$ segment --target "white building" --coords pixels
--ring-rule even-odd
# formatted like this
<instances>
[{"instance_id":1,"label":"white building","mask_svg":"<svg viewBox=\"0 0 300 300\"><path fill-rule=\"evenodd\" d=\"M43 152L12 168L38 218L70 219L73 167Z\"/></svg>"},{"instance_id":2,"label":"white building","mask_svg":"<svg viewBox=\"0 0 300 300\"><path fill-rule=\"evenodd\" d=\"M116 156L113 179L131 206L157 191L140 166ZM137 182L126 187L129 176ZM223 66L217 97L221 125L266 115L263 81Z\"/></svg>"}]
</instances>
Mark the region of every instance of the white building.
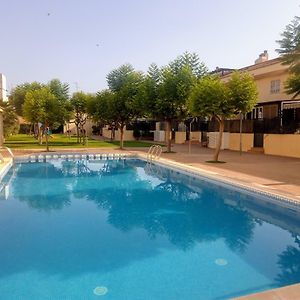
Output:
<instances>
[{"instance_id":1,"label":"white building","mask_svg":"<svg viewBox=\"0 0 300 300\"><path fill-rule=\"evenodd\" d=\"M6 101L8 100L7 95L6 78L4 75L0 73L0 100L2 101Z\"/></svg>"}]
</instances>

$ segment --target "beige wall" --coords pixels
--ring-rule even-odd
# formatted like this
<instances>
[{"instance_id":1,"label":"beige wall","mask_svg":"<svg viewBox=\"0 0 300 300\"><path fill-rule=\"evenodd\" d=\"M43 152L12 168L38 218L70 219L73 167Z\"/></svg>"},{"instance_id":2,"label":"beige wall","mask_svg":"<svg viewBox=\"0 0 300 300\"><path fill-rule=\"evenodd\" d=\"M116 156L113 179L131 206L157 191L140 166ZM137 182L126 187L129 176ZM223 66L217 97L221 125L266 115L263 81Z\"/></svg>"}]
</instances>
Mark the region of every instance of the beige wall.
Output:
<instances>
[{"instance_id":1,"label":"beige wall","mask_svg":"<svg viewBox=\"0 0 300 300\"><path fill-rule=\"evenodd\" d=\"M264 150L265 154L293 157L300 158L300 134L265 134L264 137Z\"/></svg>"},{"instance_id":2,"label":"beige wall","mask_svg":"<svg viewBox=\"0 0 300 300\"><path fill-rule=\"evenodd\" d=\"M133 130L124 130L124 135L123 137L124 141L132 141L136 139L133 136ZM107 127L104 127L102 131L103 137L109 139L111 138L111 130L107 129ZM120 140L120 130L116 130L118 131L115 131L115 140Z\"/></svg>"},{"instance_id":3,"label":"beige wall","mask_svg":"<svg viewBox=\"0 0 300 300\"><path fill-rule=\"evenodd\" d=\"M259 95L258 98L258 104L267 102L287 100L291 100L293 95L288 95L285 93L284 84L289 75L288 70L288 65L282 65L280 59L274 59L259 64L253 65L243 68L239 69L239 71L244 72L248 72L253 76L255 81L257 85ZM280 93L271 93L270 89L272 80L280 80ZM228 74L222 77L222 81L227 82L230 78L231 74Z\"/></svg>"},{"instance_id":4,"label":"beige wall","mask_svg":"<svg viewBox=\"0 0 300 300\"><path fill-rule=\"evenodd\" d=\"M69 123L68 125L64 125L64 132L65 134L67 130L70 130L72 135L76 135L77 134L76 129L76 125L73 123ZM88 136L91 136L92 134L92 126L96 125L90 120L87 120L85 126L84 124L84 128L86 131Z\"/></svg>"},{"instance_id":5,"label":"beige wall","mask_svg":"<svg viewBox=\"0 0 300 300\"><path fill-rule=\"evenodd\" d=\"M253 146L254 134L250 133L243 133L242 136L242 151L248 152ZM229 140L229 149L232 150L239 151L240 149L240 134L238 133L230 133Z\"/></svg>"},{"instance_id":6,"label":"beige wall","mask_svg":"<svg viewBox=\"0 0 300 300\"><path fill-rule=\"evenodd\" d=\"M124 141L131 141L136 140L133 135L133 130L124 130L123 137ZM120 130L117 130L115 133L115 140L120 140Z\"/></svg>"},{"instance_id":7,"label":"beige wall","mask_svg":"<svg viewBox=\"0 0 300 300\"><path fill-rule=\"evenodd\" d=\"M180 131L176 131L175 134L175 143L178 144L182 144L186 142L186 132ZM201 132L191 132L190 135L191 140L193 141L197 141L201 142Z\"/></svg>"},{"instance_id":8,"label":"beige wall","mask_svg":"<svg viewBox=\"0 0 300 300\"><path fill-rule=\"evenodd\" d=\"M186 140L186 132L177 132L179 131L175 132L175 143L178 144L184 144Z\"/></svg>"},{"instance_id":9,"label":"beige wall","mask_svg":"<svg viewBox=\"0 0 300 300\"><path fill-rule=\"evenodd\" d=\"M191 140L196 140L200 142L201 140L201 132L198 132L194 131L196 132L191 132L190 135Z\"/></svg>"},{"instance_id":10,"label":"beige wall","mask_svg":"<svg viewBox=\"0 0 300 300\"><path fill-rule=\"evenodd\" d=\"M111 130L108 130L107 127L104 127L102 130L102 134L104 138L106 138L110 139L111 137Z\"/></svg>"},{"instance_id":11,"label":"beige wall","mask_svg":"<svg viewBox=\"0 0 300 300\"><path fill-rule=\"evenodd\" d=\"M258 96L258 103L261 102L269 102L281 100L290 100L292 99L292 95L287 95L285 92L284 83L287 79L288 78L288 74L287 72L275 75L270 74L268 77L255 79L255 81L257 85L259 95ZM271 93L270 89L271 87L271 81L273 80L280 80L280 92L278 93Z\"/></svg>"},{"instance_id":12,"label":"beige wall","mask_svg":"<svg viewBox=\"0 0 300 300\"><path fill-rule=\"evenodd\" d=\"M208 132L208 147L214 149L216 148L216 146L219 136L219 132ZM229 149L229 133L227 132L223 132L222 141L221 149Z\"/></svg>"}]
</instances>

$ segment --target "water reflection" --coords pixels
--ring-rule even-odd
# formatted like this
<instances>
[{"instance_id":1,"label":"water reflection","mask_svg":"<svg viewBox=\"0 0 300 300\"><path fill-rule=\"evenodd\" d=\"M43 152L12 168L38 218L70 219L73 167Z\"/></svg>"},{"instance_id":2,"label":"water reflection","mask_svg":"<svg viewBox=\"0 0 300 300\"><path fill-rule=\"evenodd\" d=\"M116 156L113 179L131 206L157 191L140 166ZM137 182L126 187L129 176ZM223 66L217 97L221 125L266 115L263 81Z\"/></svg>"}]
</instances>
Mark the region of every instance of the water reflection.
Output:
<instances>
[{"instance_id":1,"label":"water reflection","mask_svg":"<svg viewBox=\"0 0 300 300\"><path fill-rule=\"evenodd\" d=\"M278 256L278 264L280 268L281 272L276 278L276 281L282 286L290 284L298 283L300 279L300 241L298 236L294 234L296 246L287 246L285 250L280 254Z\"/></svg>"},{"instance_id":2,"label":"water reflection","mask_svg":"<svg viewBox=\"0 0 300 300\"><path fill-rule=\"evenodd\" d=\"M63 169L55 167L52 163L37 163L35 164L30 164L30 168L24 164L20 164L15 178L12 183L14 197L23 202L25 202L32 208L44 211L56 210L64 208L65 206L69 206L71 202L69 190L67 182L55 179L63 177Z\"/></svg>"},{"instance_id":3,"label":"water reflection","mask_svg":"<svg viewBox=\"0 0 300 300\"><path fill-rule=\"evenodd\" d=\"M166 237L172 246L185 251L193 248L196 244L210 241L223 240L229 249L242 256L255 237L255 228L263 222L263 212L253 205L248 208L246 202L252 197L230 190L216 186L204 181L196 181L189 177L158 167L146 165L142 162L133 160L123 161L110 160L104 161L61 161L51 162L20 165L12 183L13 197L25 203L32 209L42 211L60 211L64 208L69 207L74 199L85 200L99 208L98 213L94 217L100 224L103 218L102 212L105 211L108 223L114 228L123 233L132 232L136 229L143 229L152 240L158 240L161 236ZM300 254L299 241L295 235L296 245L286 245L285 250L278 254L278 265L280 269L280 273L276 275L275 281L280 285L292 284L300 280ZM117 267L139 257L132 252L126 253L122 251L122 256L118 251L118 256L111 257L102 255L101 260L96 252L81 265L82 273L86 268L93 269L100 266L94 261L94 257L105 266L105 261L110 261L109 267ZM71 274L75 272L73 268L61 262L60 266L53 263L53 270L63 268ZM151 248L147 246L148 252L143 247L142 252L146 255L153 255L158 252L159 244ZM78 234L78 239L74 238L74 248L83 237ZM268 211L265 211L266 221L273 222L268 220ZM256 210L260 212L259 217L255 215ZM85 223L81 223L80 226L84 229ZM282 218L280 226L285 222ZM109 250L108 245L104 252ZM40 265L44 263L41 258ZM97 229L101 233L101 228Z\"/></svg>"},{"instance_id":4,"label":"water reflection","mask_svg":"<svg viewBox=\"0 0 300 300\"><path fill-rule=\"evenodd\" d=\"M25 165L21 165L16 179L13 184L15 190L14 194L18 199L27 203L30 207L43 210L61 209L66 206L70 205L70 195L79 198L85 198L95 203L100 208L108 211L108 220L111 225L123 231L127 231L136 228L144 228L152 239L159 235L166 235L171 243L182 249L187 249L193 246L198 242L223 238L231 249L237 251L243 251L251 239L255 221L248 212L228 205L223 201L224 194L217 190L212 189L207 185L202 184L201 189L197 192L188 186L183 184L173 176L167 172L159 174L161 182L153 187L148 178L143 180L135 169L144 165L135 161L122 162L114 161L108 161L96 164L83 161L62 161L55 165L50 163L32 164L30 169ZM146 170L148 175L157 177L157 170ZM33 193L29 180L34 180L35 192ZM56 179L52 186L51 179ZM119 180L123 176L125 180ZM90 179L86 182L84 178Z\"/></svg>"}]
</instances>

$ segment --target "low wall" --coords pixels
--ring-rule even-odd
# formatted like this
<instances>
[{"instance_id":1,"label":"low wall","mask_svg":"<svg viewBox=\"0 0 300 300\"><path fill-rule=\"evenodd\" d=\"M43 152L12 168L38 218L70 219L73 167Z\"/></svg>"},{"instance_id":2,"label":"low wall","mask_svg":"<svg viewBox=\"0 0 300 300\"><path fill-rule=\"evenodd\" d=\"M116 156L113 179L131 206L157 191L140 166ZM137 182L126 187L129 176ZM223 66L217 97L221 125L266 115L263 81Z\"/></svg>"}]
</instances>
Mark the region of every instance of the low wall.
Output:
<instances>
[{"instance_id":1,"label":"low wall","mask_svg":"<svg viewBox=\"0 0 300 300\"><path fill-rule=\"evenodd\" d=\"M208 145L209 148L216 148L216 144L219 137L219 132L209 132L208 135L209 142ZM229 134L228 132L224 132L223 134L222 141L221 149L229 149Z\"/></svg>"},{"instance_id":2,"label":"low wall","mask_svg":"<svg viewBox=\"0 0 300 300\"><path fill-rule=\"evenodd\" d=\"M110 139L111 137L111 130L106 129L108 128L103 128L102 131L102 136L105 138Z\"/></svg>"},{"instance_id":3,"label":"low wall","mask_svg":"<svg viewBox=\"0 0 300 300\"><path fill-rule=\"evenodd\" d=\"M133 135L133 131L131 130L124 130L124 134L123 137L124 141L131 141L135 140L134 136ZM111 138L111 130L107 129L108 128L103 128L102 133L103 137L109 139ZM120 140L120 130L116 130L115 133L115 140L118 141Z\"/></svg>"},{"instance_id":4,"label":"low wall","mask_svg":"<svg viewBox=\"0 0 300 300\"><path fill-rule=\"evenodd\" d=\"M184 144L186 141L186 132L177 132L179 131L175 132L175 143L178 144Z\"/></svg>"},{"instance_id":5,"label":"low wall","mask_svg":"<svg viewBox=\"0 0 300 300\"><path fill-rule=\"evenodd\" d=\"M184 144L186 141L186 132L184 131L176 131L175 134L175 143L178 144ZM197 141L201 142L201 132L191 132L190 135L190 139L193 141Z\"/></svg>"},{"instance_id":6,"label":"low wall","mask_svg":"<svg viewBox=\"0 0 300 300\"><path fill-rule=\"evenodd\" d=\"M284 156L299 158L300 158L300 134L265 134L264 137L264 150L265 154Z\"/></svg>"},{"instance_id":7,"label":"low wall","mask_svg":"<svg viewBox=\"0 0 300 300\"><path fill-rule=\"evenodd\" d=\"M154 133L154 141L161 142L165 142L165 131L161 130L155 130Z\"/></svg>"},{"instance_id":8,"label":"low wall","mask_svg":"<svg viewBox=\"0 0 300 300\"><path fill-rule=\"evenodd\" d=\"M66 133L68 129L70 131L71 135L76 135L77 133L77 131L75 123L70 123L66 125L64 125L63 132ZM87 135L90 136L92 135L92 126L95 125L92 121L88 119L83 127L86 131Z\"/></svg>"},{"instance_id":9,"label":"low wall","mask_svg":"<svg viewBox=\"0 0 300 300\"><path fill-rule=\"evenodd\" d=\"M133 130L124 130L123 136L123 140L126 141L132 141L136 140L133 135ZM121 136L120 130L117 130L115 133L115 140L120 140L120 136Z\"/></svg>"},{"instance_id":10,"label":"low wall","mask_svg":"<svg viewBox=\"0 0 300 300\"><path fill-rule=\"evenodd\" d=\"M254 135L253 133L243 133L242 136L242 151L246 152L249 151L253 147ZM230 133L229 140L229 149L232 150L239 151L240 149L240 134L238 133Z\"/></svg>"},{"instance_id":11,"label":"low wall","mask_svg":"<svg viewBox=\"0 0 300 300\"><path fill-rule=\"evenodd\" d=\"M201 132L197 131L194 131L190 132L190 139L194 141L196 141L196 140L200 142L201 142Z\"/></svg>"}]
</instances>

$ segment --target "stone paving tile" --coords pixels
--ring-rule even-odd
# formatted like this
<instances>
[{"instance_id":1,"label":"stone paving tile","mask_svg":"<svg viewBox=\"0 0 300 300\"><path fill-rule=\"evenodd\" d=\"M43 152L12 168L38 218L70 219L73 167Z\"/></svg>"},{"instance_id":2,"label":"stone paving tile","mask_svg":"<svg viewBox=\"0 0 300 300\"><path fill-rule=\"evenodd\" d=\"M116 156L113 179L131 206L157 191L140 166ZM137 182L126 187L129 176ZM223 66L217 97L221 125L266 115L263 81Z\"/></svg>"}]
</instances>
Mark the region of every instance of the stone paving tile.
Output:
<instances>
[{"instance_id":1,"label":"stone paving tile","mask_svg":"<svg viewBox=\"0 0 300 300\"><path fill-rule=\"evenodd\" d=\"M260 293L258 293L241 297L237 298L234 298L234 300L300 300L300 284L297 284L293 285L281 288L271 290Z\"/></svg>"}]
</instances>

